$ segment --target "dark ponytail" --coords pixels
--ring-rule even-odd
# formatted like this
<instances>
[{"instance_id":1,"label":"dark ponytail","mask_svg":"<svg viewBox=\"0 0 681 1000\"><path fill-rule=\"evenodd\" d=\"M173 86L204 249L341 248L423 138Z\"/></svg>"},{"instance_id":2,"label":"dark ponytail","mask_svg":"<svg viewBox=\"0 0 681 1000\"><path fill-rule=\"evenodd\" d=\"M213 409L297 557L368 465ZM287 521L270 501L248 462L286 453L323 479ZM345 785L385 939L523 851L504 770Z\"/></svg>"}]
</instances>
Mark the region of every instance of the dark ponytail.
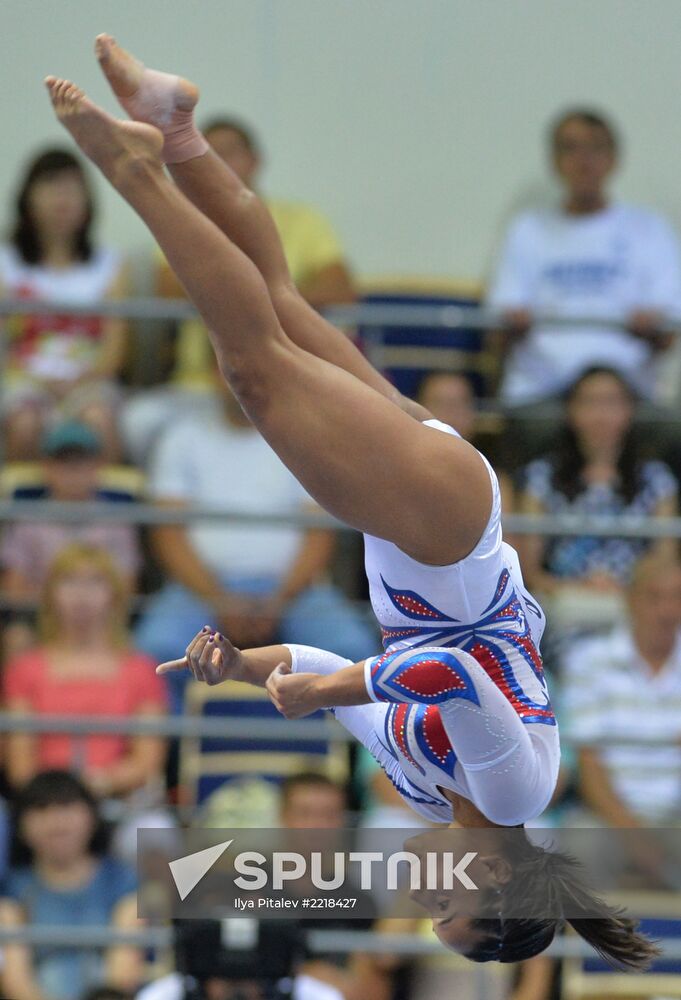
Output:
<instances>
[{"instance_id":1,"label":"dark ponytail","mask_svg":"<svg viewBox=\"0 0 681 1000\"><path fill-rule=\"evenodd\" d=\"M611 914L605 918L575 918L568 921L577 933L611 966L628 971L642 972L647 970L654 959L660 955L661 951L651 939L637 931L637 922L622 915L624 911L611 908Z\"/></svg>"},{"instance_id":2,"label":"dark ponytail","mask_svg":"<svg viewBox=\"0 0 681 1000\"><path fill-rule=\"evenodd\" d=\"M645 971L661 952L653 940L638 932L638 923L625 916L624 909L611 906L592 892L583 880L580 862L567 854L545 850L526 842L509 860L514 873L500 895L501 907L499 915L491 919L476 919L475 928L481 932L481 939L473 951L466 954L469 959L479 962L494 960L504 963L520 962L539 954L549 946L556 933L567 923L611 966L626 971Z\"/></svg>"},{"instance_id":3,"label":"dark ponytail","mask_svg":"<svg viewBox=\"0 0 681 1000\"><path fill-rule=\"evenodd\" d=\"M660 949L651 939L638 932L638 922L626 916L624 908L611 906L592 892L579 875L580 863L566 854L546 852L546 876L552 880L560 899L567 923L611 966L628 971L645 971L660 953Z\"/></svg>"}]
</instances>

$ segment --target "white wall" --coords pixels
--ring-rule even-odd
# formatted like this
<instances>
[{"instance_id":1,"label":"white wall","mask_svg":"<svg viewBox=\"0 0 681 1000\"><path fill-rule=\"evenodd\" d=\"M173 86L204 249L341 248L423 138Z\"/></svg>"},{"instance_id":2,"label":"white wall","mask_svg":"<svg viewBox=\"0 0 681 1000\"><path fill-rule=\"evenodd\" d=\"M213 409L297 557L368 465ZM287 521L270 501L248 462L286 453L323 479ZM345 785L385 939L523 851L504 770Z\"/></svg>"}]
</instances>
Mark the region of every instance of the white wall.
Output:
<instances>
[{"instance_id":1,"label":"white wall","mask_svg":"<svg viewBox=\"0 0 681 1000\"><path fill-rule=\"evenodd\" d=\"M1 0L3 156L0 160L0 197L8 209L20 162L38 145L65 138L52 118L40 81L47 72L71 77L97 100L113 108L90 51L95 33L109 30L153 66L185 72L202 85L204 114L233 110L256 123L271 157L265 183L271 192L315 202L332 217L359 272L366 274L403 272L479 278L484 272L501 223L510 208L529 194L546 193L541 128L560 106L577 102L596 103L612 113L628 139L627 156L616 188L622 196L660 207L681 227L681 0L356 0L116 0ZM106 239L138 251L151 243L132 213L102 183L102 232Z\"/></svg>"}]
</instances>

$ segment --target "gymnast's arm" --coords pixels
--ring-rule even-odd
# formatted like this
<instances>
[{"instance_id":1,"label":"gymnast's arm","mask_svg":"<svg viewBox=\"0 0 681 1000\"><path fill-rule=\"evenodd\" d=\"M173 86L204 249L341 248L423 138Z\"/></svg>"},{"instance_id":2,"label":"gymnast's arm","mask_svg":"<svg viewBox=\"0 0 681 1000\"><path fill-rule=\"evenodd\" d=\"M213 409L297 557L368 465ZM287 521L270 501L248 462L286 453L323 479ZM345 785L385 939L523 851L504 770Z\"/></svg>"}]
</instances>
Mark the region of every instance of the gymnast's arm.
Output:
<instances>
[{"instance_id":1,"label":"gymnast's arm","mask_svg":"<svg viewBox=\"0 0 681 1000\"><path fill-rule=\"evenodd\" d=\"M339 666L346 662L335 654L320 650L309 650L305 647L275 645L240 651L224 636L206 627L189 644L184 657L160 665L156 671L160 674L189 669L197 680L214 685L230 679L266 688L276 707L288 718L299 718L322 708L364 704L372 702L365 684L365 660L353 665ZM295 663L293 651L303 650L311 656L307 663ZM318 672L302 670L311 662Z\"/></svg>"}]
</instances>

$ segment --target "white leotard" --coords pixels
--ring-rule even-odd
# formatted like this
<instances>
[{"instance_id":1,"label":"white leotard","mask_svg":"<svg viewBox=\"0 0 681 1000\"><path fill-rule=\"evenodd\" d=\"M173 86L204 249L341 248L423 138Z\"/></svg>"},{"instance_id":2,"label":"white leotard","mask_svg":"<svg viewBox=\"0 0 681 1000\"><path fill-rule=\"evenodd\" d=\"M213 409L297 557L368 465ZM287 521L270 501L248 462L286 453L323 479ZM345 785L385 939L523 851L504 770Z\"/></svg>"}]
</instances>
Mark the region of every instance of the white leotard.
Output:
<instances>
[{"instance_id":1,"label":"white leotard","mask_svg":"<svg viewBox=\"0 0 681 1000\"><path fill-rule=\"evenodd\" d=\"M476 547L465 559L448 566L427 566L412 559L391 542L365 535L365 561L372 605L383 632L385 653L365 661L367 690L375 704L335 708L335 715L376 758L409 805L432 822L450 822L453 808L440 789L450 789L474 802L489 819L504 825L516 825L537 816L548 804L556 783L559 761L558 729L550 703L538 648L546 620L539 606L525 590L516 551L502 541L500 495L497 477L485 459L494 491L489 521ZM331 655L326 659L298 647L293 669L332 672L347 662ZM436 420L427 424L450 435L457 432Z\"/></svg>"}]
</instances>

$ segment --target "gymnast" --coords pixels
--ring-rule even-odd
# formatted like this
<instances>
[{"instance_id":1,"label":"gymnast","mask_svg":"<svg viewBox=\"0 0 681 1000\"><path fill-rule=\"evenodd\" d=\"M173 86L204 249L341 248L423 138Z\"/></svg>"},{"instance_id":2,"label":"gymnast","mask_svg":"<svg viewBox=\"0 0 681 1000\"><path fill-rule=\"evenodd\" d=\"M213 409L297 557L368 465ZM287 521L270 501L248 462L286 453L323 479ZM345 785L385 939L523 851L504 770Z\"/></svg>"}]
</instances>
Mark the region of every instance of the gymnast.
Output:
<instances>
[{"instance_id":1,"label":"gymnast","mask_svg":"<svg viewBox=\"0 0 681 1000\"><path fill-rule=\"evenodd\" d=\"M332 515L363 533L372 606L383 631L384 652L355 665L324 650L288 644L241 651L207 627L194 638L181 659L159 666L159 672L189 668L197 679L213 684L229 678L264 686L282 715L294 719L326 707L374 755L410 806L432 821L470 828L519 827L543 811L553 795L559 767L559 740L538 650L544 623L542 611L524 588L517 557L501 536L499 487L493 470L479 452L415 403L399 395L345 336L306 305L292 284L275 227L264 205L210 149L192 121L199 90L185 79L148 69L107 35L98 36L95 53L117 99L132 120L119 121L95 105L71 82L49 76L45 81L57 116L84 152L148 226L207 325L222 373L255 426L309 493ZM516 900L531 888L548 902L582 900L584 918L568 920L612 964L638 969L646 966L657 951L627 918L587 893L568 859L541 851L528 842L523 855L506 864L492 863L476 919L441 910L432 923L441 941L475 961L519 962L547 948L561 922L555 917L504 920L505 900Z\"/></svg>"}]
</instances>

